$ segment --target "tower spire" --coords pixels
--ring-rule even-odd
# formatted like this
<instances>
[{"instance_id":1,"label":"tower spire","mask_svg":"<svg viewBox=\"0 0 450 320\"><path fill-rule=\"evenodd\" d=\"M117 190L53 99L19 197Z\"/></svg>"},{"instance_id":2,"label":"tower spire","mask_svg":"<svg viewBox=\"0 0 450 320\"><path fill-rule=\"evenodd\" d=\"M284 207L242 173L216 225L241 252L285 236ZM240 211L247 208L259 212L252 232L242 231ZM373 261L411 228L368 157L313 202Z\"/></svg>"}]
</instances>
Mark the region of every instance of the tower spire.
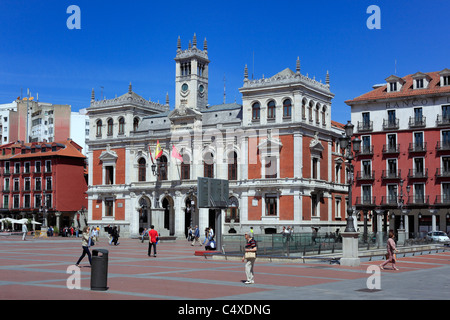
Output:
<instances>
[{"instance_id":1,"label":"tower spire","mask_svg":"<svg viewBox=\"0 0 450 320\"><path fill-rule=\"evenodd\" d=\"M203 50L206 51L207 51L207 41L206 36L204 40Z\"/></svg>"},{"instance_id":2,"label":"tower spire","mask_svg":"<svg viewBox=\"0 0 450 320\"><path fill-rule=\"evenodd\" d=\"M196 33L194 33L193 40L193 47L196 48L197 46L197 40Z\"/></svg>"},{"instance_id":3,"label":"tower spire","mask_svg":"<svg viewBox=\"0 0 450 320\"><path fill-rule=\"evenodd\" d=\"M131 81L129 84L128 93L131 94L132 92L132 86Z\"/></svg>"},{"instance_id":4,"label":"tower spire","mask_svg":"<svg viewBox=\"0 0 450 320\"><path fill-rule=\"evenodd\" d=\"M95 95L94 88L92 88L91 95L91 101L95 101Z\"/></svg>"},{"instance_id":5,"label":"tower spire","mask_svg":"<svg viewBox=\"0 0 450 320\"><path fill-rule=\"evenodd\" d=\"M180 51L181 49L181 40L180 36L178 36L177 45L177 51Z\"/></svg>"},{"instance_id":6,"label":"tower spire","mask_svg":"<svg viewBox=\"0 0 450 320\"><path fill-rule=\"evenodd\" d=\"M248 68L246 63L244 70L244 80L248 80Z\"/></svg>"},{"instance_id":7,"label":"tower spire","mask_svg":"<svg viewBox=\"0 0 450 320\"><path fill-rule=\"evenodd\" d=\"M298 55L296 65L296 72L299 73L300 73L300 60Z\"/></svg>"},{"instance_id":8,"label":"tower spire","mask_svg":"<svg viewBox=\"0 0 450 320\"><path fill-rule=\"evenodd\" d=\"M166 106L169 106L169 95L167 91L166 96Z\"/></svg>"},{"instance_id":9,"label":"tower spire","mask_svg":"<svg viewBox=\"0 0 450 320\"><path fill-rule=\"evenodd\" d=\"M330 85L328 84L330 84L330 80L329 71L327 70L326 80L326 84Z\"/></svg>"}]
</instances>

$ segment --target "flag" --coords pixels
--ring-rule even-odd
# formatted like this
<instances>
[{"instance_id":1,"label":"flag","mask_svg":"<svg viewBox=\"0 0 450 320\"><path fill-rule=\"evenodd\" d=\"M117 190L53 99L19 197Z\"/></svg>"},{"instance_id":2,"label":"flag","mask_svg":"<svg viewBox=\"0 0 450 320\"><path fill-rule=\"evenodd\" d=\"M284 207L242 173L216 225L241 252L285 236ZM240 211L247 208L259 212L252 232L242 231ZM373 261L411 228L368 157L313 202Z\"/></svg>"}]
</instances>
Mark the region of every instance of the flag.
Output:
<instances>
[{"instance_id":1,"label":"flag","mask_svg":"<svg viewBox=\"0 0 450 320\"><path fill-rule=\"evenodd\" d=\"M158 139L155 151L155 160L162 156L163 152L163 151L160 145L159 141Z\"/></svg>"},{"instance_id":2,"label":"flag","mask_svg":"<svg viewBox=\"0 0 450 320\"><path fill-rule=\"evenodd\" d=\"M183 162L183 158L179 153L176 148L174 144L172 150L172 155L171 153L172 157L173 157L181 161L182 162Z\"/></svg>"},{"instance_id":3,"label":"flag","mask_svg":"<svg viewBox=\"0 0 450 320\"><path fill-rule=\"evenodd\" d=\"M152 155L150 145L149 147L149 152L152 163L153 165L154 163L154 161Z\"/></svg>"}]
</instances>

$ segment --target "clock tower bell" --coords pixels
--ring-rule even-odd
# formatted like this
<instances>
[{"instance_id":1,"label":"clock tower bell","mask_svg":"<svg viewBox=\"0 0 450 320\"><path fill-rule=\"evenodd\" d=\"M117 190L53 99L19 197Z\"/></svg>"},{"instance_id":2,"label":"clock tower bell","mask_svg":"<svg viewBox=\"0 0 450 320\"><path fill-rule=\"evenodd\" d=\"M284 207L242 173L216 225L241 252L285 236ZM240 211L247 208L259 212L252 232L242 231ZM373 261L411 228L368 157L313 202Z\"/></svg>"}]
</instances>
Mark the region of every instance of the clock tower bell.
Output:
<instances>
[{"instance_id":1,"label":"clock tower bell","mask_svg":"<svg viewBox=\"0 0 450 320\"><path fill-rule=\"evenodd\" d=\"M175 108L190 108L198 110L206 108L208 101L208 69L209 61L207 53L207 42L205 37L203 48L203 50L197 49L197 39L194 33L192 44L189 40L189 46L187 50L182 50L180 37L178 38L177 49L177 54L175 58L176 64L176 79Z\"/></svg>"}]
</instances>

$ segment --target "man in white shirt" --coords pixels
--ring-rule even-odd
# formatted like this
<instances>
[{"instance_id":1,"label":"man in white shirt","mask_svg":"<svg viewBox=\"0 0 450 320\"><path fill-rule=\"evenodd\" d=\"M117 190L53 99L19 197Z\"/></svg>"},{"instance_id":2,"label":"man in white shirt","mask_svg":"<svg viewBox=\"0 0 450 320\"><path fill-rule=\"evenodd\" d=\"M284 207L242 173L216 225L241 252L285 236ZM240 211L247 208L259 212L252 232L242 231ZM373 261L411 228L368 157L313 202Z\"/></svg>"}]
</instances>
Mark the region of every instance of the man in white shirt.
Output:
<instances>
[{"instance_id":1,"label":"man in white shirt","mask_svg":"<svg viewBox=\"0 0 450 320\"><path fill-rule=\"evenodd\" d=\"M22 228L23 235L22 240L26 241L24 240L26 240L26 235L28 231L26 224L27 223L23 223Z\"/></svg>"}]
</instances>

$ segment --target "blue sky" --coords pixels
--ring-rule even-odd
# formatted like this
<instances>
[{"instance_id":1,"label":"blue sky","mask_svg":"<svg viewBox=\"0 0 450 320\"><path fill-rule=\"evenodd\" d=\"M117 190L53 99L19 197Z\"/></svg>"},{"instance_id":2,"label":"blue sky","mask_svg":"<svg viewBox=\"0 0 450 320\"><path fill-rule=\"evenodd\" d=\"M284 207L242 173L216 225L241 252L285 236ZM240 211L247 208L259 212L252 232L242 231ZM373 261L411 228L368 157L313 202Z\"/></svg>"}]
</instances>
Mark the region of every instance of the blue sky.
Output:
<instances>
[{"instance_id":1,"label":"blue sky","mask_svg":"<svg viewBox=\"0 0 450 320\"><path fill-rule=\"evenodd\" d=\"M301 61L301 72L324 82L327 70L331 73L331 90L335 95L332 104L332 119L344 123L350 119L350 108L343 102L371 90L372 85L379 83L396 71L401 76L417 72L439 71L450 66L449 16L450 2L446 0L408 1L353 0L317 1L161 1L137 0L127 1L45 0L0 0L0 103L9 103L29 88L34 97L38 92L40 101L72 105L73 112L89 106L91 90L95 89L96 97L112 98L127 93L129 81L133 83L133 90L145 98L164 103L167 91L173 108L175 91L175 61L177 38L181 37L183 49L187 47L195 32L200 46L207 37L210 62L209 85L209 104L220 104L223 100L224 76L226 80L226 101L242 103L238 88L242 86L245 63L255 78L269 77L288 67L295 71L297 55ZM365 24L370 15L365 12L370 5L378 5L381 11L381 30L369 30ZM66 11L70 5L78 5L81 10L81 30L69 30L65 23L70 16Z\"/></svg>"}]
</instances>

